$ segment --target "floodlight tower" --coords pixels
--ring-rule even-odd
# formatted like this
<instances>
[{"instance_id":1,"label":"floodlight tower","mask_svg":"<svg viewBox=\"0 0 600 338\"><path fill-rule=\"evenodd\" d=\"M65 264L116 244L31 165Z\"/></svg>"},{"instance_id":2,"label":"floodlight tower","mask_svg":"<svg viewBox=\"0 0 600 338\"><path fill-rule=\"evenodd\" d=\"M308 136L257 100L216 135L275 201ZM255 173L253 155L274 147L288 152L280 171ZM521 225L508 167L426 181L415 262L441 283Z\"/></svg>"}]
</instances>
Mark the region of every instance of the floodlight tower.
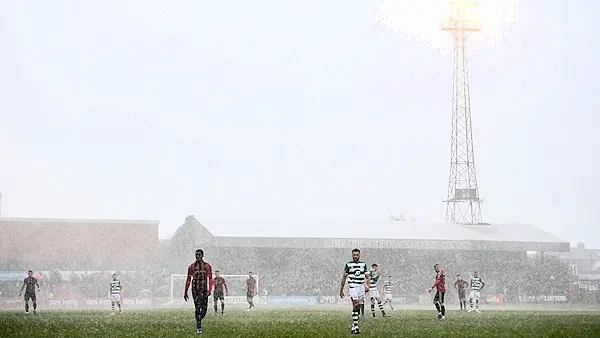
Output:
<instances>
[{"instance_id":1,"label":"floodlight tower","mask_svg":"<svg viewBox=\"0 0 600 338\"><path fill-rule=\"evenodd\" d=\"M468 74L467 39L470 34L480 31L481 27L481 22L479 18L479 1L461 0L463 1L448 1L450 12L449 18L443 22L442 29L453 34L454 42L453 65L453 95L450 173L449 177L448 194L446 202L446 221L454 223L471 224L482 224L481 205L475 167L472 132L470 98Z\"/></svg>"}]
</instances>

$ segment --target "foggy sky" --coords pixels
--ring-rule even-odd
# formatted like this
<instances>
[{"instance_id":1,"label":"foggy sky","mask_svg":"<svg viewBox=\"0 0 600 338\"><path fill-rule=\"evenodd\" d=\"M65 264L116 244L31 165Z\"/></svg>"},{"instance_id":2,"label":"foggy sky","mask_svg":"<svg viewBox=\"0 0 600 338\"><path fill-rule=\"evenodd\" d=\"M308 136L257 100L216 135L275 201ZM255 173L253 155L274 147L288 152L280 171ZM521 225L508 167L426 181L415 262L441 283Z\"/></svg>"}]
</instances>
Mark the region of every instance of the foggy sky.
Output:
<instances>
[{"instance_id":1,"label":"foggy sky","mask_svg":"<svg viewBox=\"0 0 600 338\"><path fill-rule=\"evenodd\" d=\"M378 1L307 0L303 1L71 1L60 0L48 2L4 1L0 3L0 130L2 215L14 217L58 217L160 219L162 237L175 231L189 213L200 219L383 219L402 212L423 220L443 220L448 181L451 116L451 58L378 25L375 19ZM557 1L521 0L518 21L500 45L471 56L472 109L477 169L485 221L493 223L518 221L535 225L565 239L600 248L600 232L593 209L599 204L598 154L599 58L596 16L600 6L593 1Z\"/></svg>"}]
</instances>

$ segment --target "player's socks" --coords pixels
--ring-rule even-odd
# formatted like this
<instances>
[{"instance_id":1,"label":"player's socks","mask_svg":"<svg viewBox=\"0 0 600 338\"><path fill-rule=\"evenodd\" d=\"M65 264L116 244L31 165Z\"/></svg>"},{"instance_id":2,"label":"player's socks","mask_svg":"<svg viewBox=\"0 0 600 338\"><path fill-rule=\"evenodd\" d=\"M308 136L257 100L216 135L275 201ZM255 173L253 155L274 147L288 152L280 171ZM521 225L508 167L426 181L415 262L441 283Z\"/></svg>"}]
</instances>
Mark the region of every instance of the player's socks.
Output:
<instances>
[{"instance_id":1,"label":"player's socks","mask_svg":"<svg viewBox=\"0 0 600 338\"><path fill-rule=\"evenodd\" d=\"M29 304L27 301L25 304L25 312L28 313L29 311Z\"/></svg>"},{"instance_id":2,"label":"player's socks","mask_svg":"<svg viewBox=\"0 0 600 338\"><path fill-rule=\"evenodd\" d=\"M445 315L445 305L443 304L442 303L440 307L441 309L441 313L443 318Z\"/></svg>"},{"instance_id":3,"label":"player's socks","mask_svg":"<svg viewBox=\"0 0 600 338\"><path fill-rule=\"evenodd\" d=\"M373 317L375 317L375 306L372 302L371 307L371 309Z\"/></svg>"},{"instance_id":4,"label":"player's socks","mask_svg":"<svg viewBox=\"0 0 600 338\"><path fill-rule=\"evenodd\" d=\"M358 316L360 313L360 306L359 308L355 308L352 312L352 330L355 334L357 330L358 332Z\"/></svg>"},{"instance_id":5,"label":"player's socks","mask_svg":"<svg viewBox=\"0 0 600 338\"><path fill-rule=\"evenodd\" d=\"M435 303L435 307L436 307L438 313L441 313L441 309L439 303Z\"/></svg>"},{"instance_id":6,"label":"player's socks","mask_svg":"<svg viewBox=\"0 0 600 338\"><path fill-rule=\"evenodd\" d=\"M360 304L360 309L361 315L365 316L364 315L364 310L365 306L364 303L362 304Z\"/></svg>"},{"instance_id":7,"label":"player's socks","mask_svg":"<svg viewBox=\"0 0 600 338\"><path fill-rule=\"evenodd\" d=\"M215 315L218 311L218 306L216 302L215 301L214 307L214 309Z\"/></svg>"},{"instance_id":8,"label":"player's socks","mask_svg":"<svg viewBox=\"0 0 600 338\"><path fill-rule=\"evenodd\" d=\"M361 309L357 308L359 309L354 309L352 313L352 325L353 329L357 329L358 328L359 314L359 310Z\"/></svg>"},{"instance_id":9,"label":"player's socks","mask_svg":"<svg viewBox=\"0 0 600 338\"><path fill-rule=\"evenodd\" d=\"M476 310L479 310L479 300L477 299L475 300L476 304Z\"/></svg>"},{"instance_id":10,"label":"player's socks","mask_svg":"<svg viewBox=\"0 0 600 338\"><path fill-rule=\"evenodd\" d=\"M386 316L386 314L384 310L382 302L378 302L378 306L380 310L381 311L383 316Z\"/></svg>"},{"instance_id":11,"label":"player's socks","mask_svg":"<svg viewBox=\"0 0 600 338\"><path fill-rule=\"evenodd\" d=\"M225 313L224 312L225 304L223 303L221 303L221 314Z\"/></svg>"}]
</instances>

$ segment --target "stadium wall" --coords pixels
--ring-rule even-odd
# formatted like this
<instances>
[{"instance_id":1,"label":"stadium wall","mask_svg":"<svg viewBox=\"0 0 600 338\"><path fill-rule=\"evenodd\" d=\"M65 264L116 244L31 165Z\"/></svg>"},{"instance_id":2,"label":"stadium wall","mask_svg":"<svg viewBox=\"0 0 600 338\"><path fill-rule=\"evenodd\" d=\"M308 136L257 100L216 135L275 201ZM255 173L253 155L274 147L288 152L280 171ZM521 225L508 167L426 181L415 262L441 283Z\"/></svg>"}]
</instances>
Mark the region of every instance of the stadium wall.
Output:
<instances>
[{"instance_id":1,"label":"stadium wall","mask_svg":"<svg viewBox=\"0 0 600 338\"><path fill-rule=\"evenodd\" d=\"M87 270L97 268L123 269L137 260L147 257L154 257L158 248L158 221L102 220L1 218L0 218L0 265L15 264L35 268L83 269Z\"/></svg>"}]
</instances>

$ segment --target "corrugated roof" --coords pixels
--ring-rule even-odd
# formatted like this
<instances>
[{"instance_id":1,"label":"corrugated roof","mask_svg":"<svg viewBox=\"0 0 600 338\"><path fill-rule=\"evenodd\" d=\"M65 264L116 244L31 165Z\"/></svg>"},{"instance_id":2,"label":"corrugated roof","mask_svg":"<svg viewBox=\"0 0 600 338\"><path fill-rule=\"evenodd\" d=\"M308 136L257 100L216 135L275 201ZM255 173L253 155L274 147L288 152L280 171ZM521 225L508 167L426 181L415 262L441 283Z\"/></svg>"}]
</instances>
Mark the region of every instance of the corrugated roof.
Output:
<instances>
[{"instance_id":1,"label":"corrugated roof","mask_svg":"<svg viewBox=\"0 0 600 338\"><path fill-rule=\"evenodd\" d=\"M334 220L314 221L288 220L277 221L270 220L266 221L207 221L202 223L215 237L260 237L283 238L333 238L366 237L385 239L413 239L436 240L473 240L496 241L531 242L566 242L561 239L545 231L531 225L518 223L512 224L468 225L449 223L386 221L361 221L357 220L341 221Z\"/></svg>"}]
</instances>

